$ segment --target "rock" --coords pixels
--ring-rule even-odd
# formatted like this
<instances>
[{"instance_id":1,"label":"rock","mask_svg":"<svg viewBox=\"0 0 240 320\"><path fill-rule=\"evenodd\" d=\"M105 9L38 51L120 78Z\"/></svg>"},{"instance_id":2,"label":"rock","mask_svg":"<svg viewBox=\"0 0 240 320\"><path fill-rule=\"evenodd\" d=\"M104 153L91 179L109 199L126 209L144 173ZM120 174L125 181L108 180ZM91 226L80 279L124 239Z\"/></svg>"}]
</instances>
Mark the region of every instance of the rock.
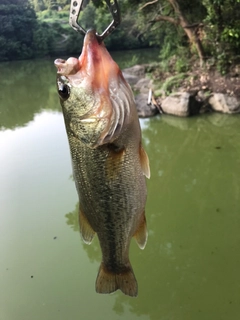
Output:
<instances>
[{"instance_id":1,"label":"rock","mask_svg":"<svg viewBox=\"0 0 240 320\"><path fill-rule=\"evenodd\" d=\"M136 107L137 105L138 116L141 118L151 117L154 116L159 113L159 112L158 108L151 104L149 105L147 104L148 98L148 94L144 93L140 93L135 97Z\"/></svg>"},{"instance_id":2,"label":"rock","mask_svg":"<svg viewBox=\"0 0 240 320\"><path fill-rule=\"evenodd\" d=\"M212 112L212 109L208 102L210 93L207 91L208 92L201 90L199 90L196 95L196 98L197 100L202 102L202 105L200 110L199 111L200 115L201 114Z\"/></svg>"},{"instance_id":3,"label":"rock","mask_svg":"<svg viewBox=\"0 0 240 320\"><path fill-rule=\"evenodd\" d=\"M135 66L128 68L124 69L123 72L129 74L134 75L140 78L140 77L144 77L145 75L145 66L143 65L135 65Z\"/></svg>"},{"instance_id":4,"label":"rock","mask_svg":"<svg viewBox=\"0 0 240 320\"><path fill-rule=\"evenodd\" d=\"M134 86L139 80L139 77L134 75L123 72L123 75L125 79L130 85L130 86Z\"/></svg>"},{"instance_id":5,"label":"rock","mask_svg":"<svg viewBox=\"0 0 240 320\"><path fill-rule=\"evenodd\" d=\"M141 93L148 93L150 88L152 87L152 80L148 78L143 78L139 80L134 86L134 90L136 90L140 92Z\"/></svg>"},{"instance_id":6,"label":"rock","mask_svg":"<svg viewBox=\"0 0 240 320\"><path fill-rule=\"evenodd\" d=\"M126 81L132 86L136 85L139 80L145 76L145 67L142 65L136 65L130 68L127 68L123 70L123 75Z\"/></svg>"},{"instance_id":7,"label":"rock","mask_svg":"<svg viewBox=\"0 0 240 320\"><path fill-rule=\"evenodd\" d=\"M214 111L231 114L240 112L240 102L235 96L231 96L227 94L217 93L213 93L210 97L208 101Z\"/></svg>"},{"instance_id":8,"label":"rock","mask_svg":"<svg viewBox=\"0 0 240 320\"><path fill-rule=\"evenodd\" d=\"M187 92L176 92L178 93L173 93L162 101L161 107L164 113L168 114L177 115L175 116L185 117L199 113L199 111L202 105L202 102L196 100L195 95L191 94Z\"/></svg>"},{"instance_id":9,"label":"rock","mask_svg":"<svg viewBox=\"0 0 240 320\"><path fill-rule=\"evenodd\" d=\"M135 100L138 113L138 116L142 118L151 117L155 115L160 112L159 111L157 107L156 107L152 104L148 105L147 103L148 99L148 95L149 89L151 86L151 81L149 78L145 78L145 66L141 65L135 65L135 66L123 70L123 75L126 80L131 86L133 89L140 92L140 94L136 95Z\"/></svg>"}]
</instances>

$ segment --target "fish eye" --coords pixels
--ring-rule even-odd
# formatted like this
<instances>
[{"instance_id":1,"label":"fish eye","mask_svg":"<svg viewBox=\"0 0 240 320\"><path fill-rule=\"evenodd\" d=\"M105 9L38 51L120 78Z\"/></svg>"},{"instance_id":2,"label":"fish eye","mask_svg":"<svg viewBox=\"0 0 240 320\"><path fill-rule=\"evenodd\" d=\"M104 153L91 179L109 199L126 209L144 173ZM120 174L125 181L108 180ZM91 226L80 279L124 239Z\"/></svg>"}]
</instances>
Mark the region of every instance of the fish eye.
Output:
<instances>
[{"instance_id":1,"label":"fish eye","mask_svg":"<svg viewBox=\"0 0 240 320\"><path fill-rule=\"evenodd\" d=\"M70 90L69 86L68 86L65 84L59 84L58 89L58 93L61 99L65 101L66 100L69 98L70 94Z\"/></svg>"}]
</instances>

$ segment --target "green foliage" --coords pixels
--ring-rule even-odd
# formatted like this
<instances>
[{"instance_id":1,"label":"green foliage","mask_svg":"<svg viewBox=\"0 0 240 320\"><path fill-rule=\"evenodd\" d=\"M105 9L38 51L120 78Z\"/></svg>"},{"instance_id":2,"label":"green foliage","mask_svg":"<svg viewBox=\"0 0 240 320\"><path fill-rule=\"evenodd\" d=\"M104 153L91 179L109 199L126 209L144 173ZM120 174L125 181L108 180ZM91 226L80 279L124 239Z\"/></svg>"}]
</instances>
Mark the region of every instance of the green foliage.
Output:
<instances>
[{"instance_id":1,"label":"green foliage","mask_svg":"<svg viewBox=\"0 0 240 320\"><path fill-rule=\"evenodd\" d=\"M189 59L188 61L187 57L178 57L178 59L176 61L175 66L175 70L180 73L183 72L184 72L188 71L189 67Z\"/></svg>"},{"instance_id":2,"label":"green foliage","mask_svg":"<svg viewBox=\"0 0 240 320\"><path fill-rule=\"evenodd\" d=\"M210 52L211 56L215 59L217 67L224 74L233 61L234 57L239 56L237 57L239 60L240 44L240 0L203 0L203 3L207 10L207 14L203 22L206 24L206 35L207 35L205 40L208 46L210 45Z\"/></svg>"},{"instance_id":3,"label":"green foliage","mask_svg":"<svg viewBox=\"0 0 240 320\"><path fill-rule=\"evenodd\" d=\"M96 29L97 27L97 11L93 4L91 2L85 9L84 7L84 11L81 11L79 20L82 27L84 27L85 30L92 28Z\"/></svg>"},{"instance_id":4,"label":"green foliage","mask_svg":"<svg viewBox=\"0 0 240 320\"><path fill-rule=\"evenodd\" d=\"M52 36L47 25L38 23L36 15L28 0L21 1L13 0L3 0L0 6L0 22L1 26L0 33L0 60L10 60L27 59L35 57L37 55L47 54L51 46Z\"/></svg>"},{"instance_id":5,"label":"green foliage","mask_svg":"<svg viewBox=\"0 0 240 320\"><path fill-rule=\"evenodd\" d=\"M26 1L21 5L14 4L14 1L9 0L0 5L0 25L1 23L0 36L1 47L4 50L0 50L0 59L3 60L25 58L31 58L33 55L33 51L31 46L33 37L33 32L31 31L35 28L36 20L36 16L34 11L32 10L27 1Z\"/></svg>"},{"instance_id":6,"label":"green foliage","mask_svg":"<svg viewBox=\"0 0 240 320\"><path fill-rule=\"evenodd\" d=\"M69 5L70 1L68 0L30 0L30 2L34 8L35 11L38 12L48 10L58 10L58 8L62 8L62 9L67 5Z\"/></svg>"},{"instance_id":7,"label":"green foliage","mask_svg":"<svg viewBox=\"0 0 240 320\"><path fill-rule=\"evenodd\" d=\"M182 81L186 76L186 74L184 73L179 73L175 75L167 78L164 82L160 90L161 93L162 91L165 95L169 95L172 91L173 92L175 88L179 88L179 86L182 82Z\"/></svg>"},{"instance_id":8,"label":"green foliage","mask_svg":"<svg viewBox=\"0 0 240 320\"><path fill-rule=\"evenodd\" d=\"M179 17L168 0L160 1L147 5L145 0L140 1L130 0L130 2L138 6L138 25L145 37L147 36L150 40L151 45L158 46L160 47L160 54L159 58L164 69L168 70L168 60L174 55L180 56L183 49L188 57L192 49L189 45L189 41L183 28L179 24ZM196 19L202 19L206 11L200 0L194 1L194 3L189 0L179 0L177 2L182 13L188 20L190 24L196 22ZM177 68L180 70L184 69L185 60L182 64L178 61Z\"/></svg>"},{"instance_id":9,"label":"green foliage","mask_svg":"<svg viewBox=\"0 0 240 320\"><path fill-rule=\"evenodd\" d=\"M160 62L160 67L162 71L167 72L185 72L189 69L190 53L186 46L184 46L178 45L178 41L177 37L173 37L173 35L169 34L164 39L163 45L160 51L160 56L159 54Z\"/></svg>"},{"instance_id":10,"label":"green foliage","mask_svg":"<svg viewBox=\"0 0 240 320\"><path fill-rule=\"evenodd\" d=\"M140 32L136 29L135 25L137 17L137 13L129 7L127 8L125 5L127 1L124 0L120 3L121 7L122 19L121 26L118 28L104 41L106 46L111 50L129 49L143 47L148 45L148 41L142 41L142 43L136 35ZM90 1L89 5L84 8L83 12L81 12L79 21L80 21L82 26L87 30L91 28L95 28L100 35L112 21L112 17L105 3L103 1L101 6L99 2L96 8Z\"/></svg>"},{"instance_id":11,"label":"green foliage","mask_svg":"<svg viewBox=\"0 0 240 320\"><path fill-rule=\"evenodd\" d=\"M193 26L202 23L202 29L197 30L197 35L202 43L208 58L214 57L218 69L225 73L227 68L233 61L234 57L239 58L240 46L240 0L198 0L194 1L188 0L176 0L175 3L190 26ZM179 24L179 17L177 12L171 4L169 0L165 0L154 2L147 2L144 0L129 0L130 4L142 10L138 10L138 24L141 30L151 38L151 43L159 45L161 49L160 56L161 61L166 60L173 55L181 55L182 48L188 48L188 54L197 57L198 52L186 36L183 28ZM180 70L184 69L184 64L181 64L180 59L176 66ZM165 67L168 65L165 61ZM167 19L160 19L164 17Z\"/></svg>"},{"instance_id":12,"label":"green foliage","mask_svg":"<svg viewBox=\"0 0 240 320\"><path fill-rule=\"evenodd\" d=\"M105 39L105 43L109 50L117 50L139 48L152 46L160 48L160 59L162 68L168 70L172 55L178 57L174 67L177 72L184 72L188 67L188 62L200 55L192 41L187 35L184 28L179 23L179 17L182 15L199 38L202 43L206 56L215 62L215 66L222 72L226 72L229 65L239 58L240 46L240 0L175 0L175 6L180 9L179 14L169 0L163 0L154 2L143 0L119 0L122 17L121 25L111 35ZM80 53L83 37L69 27L68 21L69 17L70 0L1 0L0 9L0 60L26 59L41 55L53 54L57 52ZM91 0L85 0L79 20L84 29L95 28L99 34L108 26L112 18L105 1ZM202 24L201 30L191 26Z\"/></svg>"},{"instance_id":13,"label":"green foliage","mask_svg":"<svg viewBox=\"0 0 240 320\"><path fill-rule=\"evenodd\" d=\"M33 35L33 39L34 47L33 45L35 56L40 56L47 55L53 51L54 39L54 35L47 24L43 22L39 22L37 26L34 30Z\"/></svg>"}]
</instances>

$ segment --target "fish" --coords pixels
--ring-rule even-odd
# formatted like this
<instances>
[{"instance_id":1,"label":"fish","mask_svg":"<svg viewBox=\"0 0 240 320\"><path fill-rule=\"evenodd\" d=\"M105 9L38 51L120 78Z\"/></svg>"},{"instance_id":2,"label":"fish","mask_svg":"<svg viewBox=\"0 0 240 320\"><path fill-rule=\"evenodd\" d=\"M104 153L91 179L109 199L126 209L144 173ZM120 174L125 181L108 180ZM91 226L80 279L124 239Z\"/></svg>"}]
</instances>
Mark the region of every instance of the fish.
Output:
<instances>
[{"instance_id":1,"label":"fish","mask_svg":"<svg viewBox=\"0 0 240 320\"><path fill-rule=\"evenodd\" d=\"M120 69L107 50L103 42L98 41L95 30L88 30L85 36L82 51L79 58L57 59L54 62L57 69L57 88L63 113L71 154L74 179L79 198L79 217L80 231L83 241L87 244L91 243L95 234L97 234L102 253L102 259L96 280L95 287L97 293L111 293L119 289L125 294L134 297L138 295L138 286L129 257L129 248L132 237L134 237L139 247L144 250L148 237L145 213L145 208L147 196L146 179L150 177L149 159L143 147L140 125L133 94Z\"/></svg>"}]
</instances>

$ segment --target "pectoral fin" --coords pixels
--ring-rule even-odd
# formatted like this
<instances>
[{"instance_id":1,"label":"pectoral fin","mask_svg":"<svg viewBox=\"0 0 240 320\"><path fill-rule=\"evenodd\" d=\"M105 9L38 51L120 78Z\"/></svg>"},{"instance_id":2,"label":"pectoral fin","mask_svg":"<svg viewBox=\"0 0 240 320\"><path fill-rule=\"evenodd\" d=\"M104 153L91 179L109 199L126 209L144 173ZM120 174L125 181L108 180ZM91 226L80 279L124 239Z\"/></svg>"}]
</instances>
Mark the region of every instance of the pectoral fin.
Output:
<instances>
[{"instance_id":1,"label":"pectoral fin","mask_svg":"<svg viewBox=\"0 0 240 320\"><path fill-rule=\"evenodd\" d=\"M95 233L88 221L86 217L81 209L81 207L79 211L79 216L80 232L82 236L83 240L86 244L91 244L93 238Z\"/></svg>"},{"instance_id":2,"label":"pectoral fin","mask_svg":"<svg viewBox=\"0 0 240 320\"><path fill-rule=\"evenodd\" d=\"M140 143L139 151L140 161L142 170L144 175L149 179L150 177L150 169L148 156L144 149L143 148L141 144Z\"/></svg>"},{"instance_id":3,"label":"pectoral fin","mask_svg":"<svg viewBox=\"0 0 240 320\"><path fill-rule=\"evenodd\" d=\"M119 147L116 145L112 144L108 144L107 151L108 149L108 157L106 158L105 167L106 177L107 177L109 181L116 179L120 169L121 169L123 164L126 151L124 147Z\"/></svg>"},{"instance_id":4,"label":"pectoral fin","mask_svg":"<svg viewBox=\"0 0 240 320\"><path fill-rule=\"evenodd\" d=\"M145 212L143 212L142 219L139 225L137 230L134 235L134 237L139 247L139 248L143 250L145 248L147 241L148 235L146 223Z\"/></svg>"}]
</instances>

